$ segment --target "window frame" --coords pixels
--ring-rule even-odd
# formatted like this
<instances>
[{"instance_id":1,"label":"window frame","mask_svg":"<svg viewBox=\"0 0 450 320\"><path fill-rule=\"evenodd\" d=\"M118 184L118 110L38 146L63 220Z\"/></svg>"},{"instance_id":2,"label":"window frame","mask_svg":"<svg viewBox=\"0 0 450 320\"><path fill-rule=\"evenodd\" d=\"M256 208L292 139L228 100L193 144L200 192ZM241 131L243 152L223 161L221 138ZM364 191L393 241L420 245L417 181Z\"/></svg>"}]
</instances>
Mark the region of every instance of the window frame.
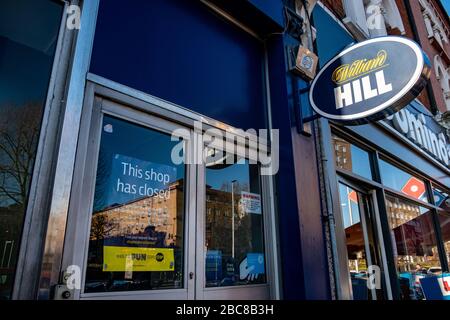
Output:
<instances>
[{"instance_id":1,"label":"window frame","mask_svg":"<svg viewBox=\"0 0 450 320\"><path fill-rule=\"evenodd\" d=\"M382 274L381 279L381 292L383 296L383 299L389 299L391 287L388 278L389 272L386 263L386 255L383 249L384 247L384 242L380 231L380 216L379 209L374 196L373 190L370 185L365 184L344 175L338 175L337 178L338 193L337 191L339 206L340 204L340 185L344 185L351 188L365 198L364 200L358 197L358 207L360 211L359 213L361 220L363 230L366 253L370 258L371 261L375 260L379 263ZM373 253L371 250L367 251L367 247L371 246L366 241L366 237L369 237L370 232L374 246ZM346 261L349 260L347 250L337 253L343 257L340 257ZM372 300L379 300L375 290L371 289ZM364 202L367 206L367 208L363 207ZM338 216L342 217L342 211ZM367 225L367 221L371 221L369 225ZM369 219L372 215L373 219ZM343 231L345 235L345 229Z\"/></svg>"},{"instance_id":2,"label":"window frame","mask_svg":"<svg viewBox=\"0 0 450 320\"><path fill-rule=\"evenodd\" d=\"M399 299L400 294L393 252L393 244L390 238L390 228L388 220L386 204L386 195L388 195L402 199L430 210L437 243L440 264L444 272L450 271L439 223L439 218L438 213L446 212L435 205L433 194L433 187L437 187L444 192L450 192L449 189L444 187L432 179L417 171L393 156L377 148L367 141L351 134L345 129L329 122L330 132L330 148L333 155L333 161L332 165L337 175L337 182L344 180L351 181L353 185L359 186L363 190L369 189L373 190L375 205L379 208L380 230L383 239L380 239L379 244L380 248L384 253L387 258L387 270L384 271L389 273L390 279L391 294L390 298ZM369 159L372 172L372 181L351 171L336 167L334 144L332 139L334 135L341 138L361 149L369 153ZM403 171L413 176L422 180L425 184L429 204L420 200L388 187L382 183L380 167L380 160L385 161ZM332 194L339 194L339 189L332 190ZM343 230L337 230L339 233Z\"/></svg>"},{"instance_id":3,"label":"window frame","mask_svg":"<svg viewBox=\"0 0 450 320\"><path fill-rule=\"evenodd\" d=\"M54 158L60 147L59 138L61 134L64 113L72 114L77 105L73 103L74 95L66 100L68 83L78 84L76 76L83 73L84 53L79 52L75 53L72 49L75 43L88 42L92 35L90 27L93 23L92 16L83 18L86 29L82 32L66 29L68 1L60 0L55 2L62 6L50 76L48 80L46 94L43 104L36 151L27 200L22 225L21 235L18 242L19 250L15 269L11 296L11 300L28 300L47 297L50 290L39 290L44 267L42 253L45 249L47 240L46 233L48 229L48 213L51 205L48 198L55 182L54 176L56 169L54 165ZM92 0L83 12L96 7L97 0ZM70 69L70 63L78 63L79 68ZM90 46L86 46L86 53L90 52ZM84 5L84 0L80 2Z\"/></svg>"}]
</instances>

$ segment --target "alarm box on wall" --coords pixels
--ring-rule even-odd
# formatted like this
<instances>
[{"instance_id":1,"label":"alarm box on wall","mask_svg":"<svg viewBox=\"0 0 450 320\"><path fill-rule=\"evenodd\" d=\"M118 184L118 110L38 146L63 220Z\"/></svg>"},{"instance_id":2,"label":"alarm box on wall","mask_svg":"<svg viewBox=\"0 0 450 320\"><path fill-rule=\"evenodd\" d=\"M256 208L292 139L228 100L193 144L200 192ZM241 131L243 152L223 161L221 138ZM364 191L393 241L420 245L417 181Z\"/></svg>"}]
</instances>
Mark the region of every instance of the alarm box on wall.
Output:
<instances>
[{"instance_id":1,"label":"alarm box on wall","mask_svg":"<svg viewBox=\"0 0 450 320\"><path fill-rule=\"evenodd\" d=\"M316 54L305 47L299 46L297 52L295 60L295 64L293 69L296 73L309 80L313 80L316 74L317 67L318 63L318 58Z\"/></svg>"}]
</instances>

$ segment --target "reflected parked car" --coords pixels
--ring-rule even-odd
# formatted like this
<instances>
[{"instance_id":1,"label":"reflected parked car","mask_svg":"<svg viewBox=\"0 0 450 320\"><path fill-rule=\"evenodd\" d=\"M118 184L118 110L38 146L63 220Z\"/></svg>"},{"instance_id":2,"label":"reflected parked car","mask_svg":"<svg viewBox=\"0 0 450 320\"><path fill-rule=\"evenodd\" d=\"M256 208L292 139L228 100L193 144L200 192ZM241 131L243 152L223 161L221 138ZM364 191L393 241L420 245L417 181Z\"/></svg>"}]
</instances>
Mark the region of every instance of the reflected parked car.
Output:
<instances>
[{"instance_id":1,"label":"reflected parked car","mask_svg":"<svg viewBox=\"0 0 450 320\"><path fill-rule=\"evenodd\" d=\"M86 283L85 286L85 291L88 292L107 292L107 281L104 281L100 280L98 281L91 281Z\"/></svg>"},{"instance_id":2,"label":"reflected parked car","mask_svg":"<svg viewBox=\"0 0 450 320\"><path fill-rule=\"evenodd\" d=\"M442 268L440 267L431 267L427 270L427 274L430 275L438 275L442 274Z\"/></svg>"},{"instance_id":3,"label":"reflected parked car","mask_svg":"<svg viewBox=\"0 0 450 320\"><path fill-rule=\"evenodd\" d=\"M427 277L425 272L421 273L423 272L420 273L416 273L415 276L415 278L413 292L413 299L416 300L423 300L424 298L423 291L421 286L420 279Z\"/></svg>"},{"instance_id":4,"label":"reflected parked car","mask_svg":"<svg viewBox=\"0 0 450 320\"><path fill-rule=\"evenodd\" d=\"M353 270L350 272L352 285L353 299L356 300L368 300L369 298L367 283L367 273L368 272L364 271L357 272Z\"/></svg>"}]
</instances>

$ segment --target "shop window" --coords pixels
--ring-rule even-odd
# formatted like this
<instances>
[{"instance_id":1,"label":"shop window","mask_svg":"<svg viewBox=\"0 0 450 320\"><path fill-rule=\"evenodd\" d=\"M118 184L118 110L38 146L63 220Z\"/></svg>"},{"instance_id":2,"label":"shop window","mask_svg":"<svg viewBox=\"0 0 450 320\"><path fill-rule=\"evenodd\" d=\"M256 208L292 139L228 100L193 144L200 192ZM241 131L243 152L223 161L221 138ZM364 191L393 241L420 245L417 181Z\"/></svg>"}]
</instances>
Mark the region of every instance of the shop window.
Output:
<instances>
[{"instance_id":1,"label":"shop window","mask_svg":"<svg viewBox=\"0 0 450 320\"><path fill-rule=\"evenodd\" d=\"M335 135L332 137L333 141L334 151L336 167L352 172L361 176L367 179L372 179L372 171L370 163L370 157L368 152L352 144L344 139Z\"/></svg>"},{"instance_id":2,"label":"shop window","mask_svg":"<svg viewBox=\"0 0 450 320\"><path fill-rule=\"evenodd\" d=\"M394 258L398 275L398 280L402 299L409 300L423 299L424 295L422 291L421 279L438 274L442 272L438 251L435 231L432 216L432 211L418 205L413 202L407 201L387 194L386 199L386 205L393 246Z\"/></svg>"},{"instance_id":3,"label":"shop window","mask_svg":"<svg viewBox=\"0 0 450 320\"><path fill-rule=\"evenodd\" d=\"M381 159L379 163L382 181L383 184L392 189L401 192L406 195L411 197L428 203L428 193L426 189L426 185L423 180L412 175Z\"/></svg>"},{"instance_id":4,"label":"shop window","mask_svg":"<svg viewBox=\"0 0 450 320\"><path fill-rule=\"evenodd\" d=\"M172 141L170 135L108 116L104 116L103 127L97 170L95 193L91 223L85 287L86 293L99 292L174 289L183 287L184 261L184 231L185 225L184 212L185 168L184 164L174 165L171 158L171 153L174 147L180 141Z\"/></svg>"},{"instance_id":5,"label":"shop window","mask_svg":"<svg viewBox=\"0 0 450 320\"><path fill-rule=\"evenodd\" d=\"M63 7L62 2L46 0L2 0L0 6L0 168L0 300L10 298L13 281L14 271L16 267L24 215L26 210L29 191L43 113L59 30Z\"/></svg>"},{"instance_id":6,"label":"shop window","mask_svg":"<svg viewBox=\"0 0 450 320\"><path fill-rule=\"evenodd\" d=\"M440 190L442 189L433 187L433 192L434 204L438 207L442 209L438 213L438 218L440 226L442 238L446 255L447 262L450 266L450 199L449 192Z\"/></svg>"},{"instance_id":7,"label":"shop window","mask_svg":"<svg viewBox=\"0 0 450 320\"><path fill-rule=\"evenodd\" d=\"M447 259L447 262L450 266L450 212L445 212L447 213L439 213L438 215L439 219L439 223L441 230L442 240L444 243L445 254Z\"/></svg>"},{"instance_id":8,"label":"shop window","mask_svg":"<svg viewBox=\"0 0 450 320\"><path fill-rule=\"evenodd\" d=\"M449 266L450 264L450 212L446 212L448 213L439 213L438 215L441 232L441 234L444 246L447 262Z\"/></svg>"},{"instance_id":9,"label":"shop window","mask_svg":"<svg viewBox=\"0 0 450 320\"><path fill-rule=\"evenodd\" d=\"M441 209L450 213L450 200L449 193L438 188L434 187L432 188L433 192L433 197L434 203L436 206L441 208Z\"/></svg>"},{"instance_id":10,"label":"shop window","mask_svg":"<svg viewBox=\"0 0 450 320\"><path fill-rule=\"evenodd\" d=\"M206 287L212 287L235 286L266 283L265 256L263 230L263 216L259 166L255 164L250 164L248 160L244 160L232 165L215 164L207 165L206 174L206 192L208 200L206 202L207 221L205 243L207 250L205 264Z\"/></svg>"},{"instance_id":11,"label":"shop window","mask_svg":"<svg viewBox=\"0 0 450 320\"><path fill-rule=\"evenodd\" d=\"M375 251L376 246L374 237L373 237L370 207L368 201L367 195L361 193L346 185L339 183L339 190L341 210L341 214L344 227L349 271L352 287L353 300L363 300L382 299L383 294L380 288L372 292L368 285L369 267L378 265L377 258Z\"/></svg>"}]
</instances>

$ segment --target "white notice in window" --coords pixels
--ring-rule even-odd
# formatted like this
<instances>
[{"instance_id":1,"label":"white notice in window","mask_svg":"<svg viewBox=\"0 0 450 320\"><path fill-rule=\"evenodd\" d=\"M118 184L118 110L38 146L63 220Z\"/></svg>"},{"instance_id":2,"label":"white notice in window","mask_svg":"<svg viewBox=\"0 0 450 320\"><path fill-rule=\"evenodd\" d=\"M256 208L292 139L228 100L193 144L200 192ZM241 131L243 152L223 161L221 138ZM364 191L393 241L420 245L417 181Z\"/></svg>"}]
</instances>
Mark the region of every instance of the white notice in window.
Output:
<instances>
[{"instance_id":1,"label":"white notice in window","mask_svg":"<svg viewBox=\"0 0 450 320\"><path fill-rule=\"evenodd\" d=\"M241 191L241 198L240 202L243 212L248 213L257 214L261 214L261 196L258 194Z\"/></svg>"}]
</instances>

